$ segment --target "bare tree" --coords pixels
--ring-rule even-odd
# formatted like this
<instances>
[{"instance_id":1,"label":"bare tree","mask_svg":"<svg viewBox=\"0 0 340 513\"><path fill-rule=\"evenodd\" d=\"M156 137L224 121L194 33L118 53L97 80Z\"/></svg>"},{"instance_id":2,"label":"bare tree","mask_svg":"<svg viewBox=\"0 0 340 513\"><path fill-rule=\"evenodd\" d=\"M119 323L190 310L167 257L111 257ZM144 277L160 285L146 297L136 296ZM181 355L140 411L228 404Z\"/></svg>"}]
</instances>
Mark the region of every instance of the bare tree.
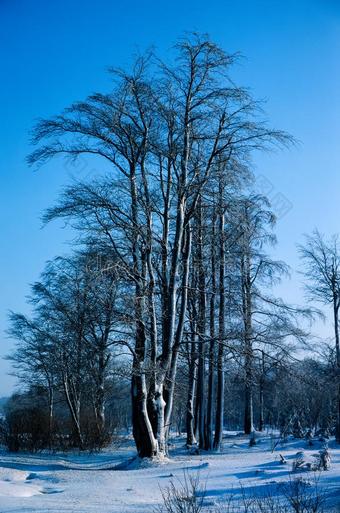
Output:
<instances>
[{"instance_id":1,"label":"bare tree","mask_svg":"<svg viewBox=\"0 0 340 513\"><path fill-rule=\"evenodd\" d=\"M47 387L49 408L50 434L52 434L54 397L56 392L62 392L70 413L74 429L74 442L83 447L83 438L81 418L84 399L87 407L92 406L88 398L92 397L93 408L97 429L98 445L105 439L105 389L111 354L111 348L117 341L113 329L117 327L116 296L118 282L114 264L110 260L104 270L102 266L105 260L101 259L101 268L98 267L97 255L82 254L69 258L59 258L49 262L41 276L41 280L33 285L31 300L33 307L33 317L29 318L20 314L11 314L10 320L11 324L10 335L18 341L16 351L10 356L22 380L28 384L32 379L34 384L41 383Z\"/></svg>"},{"instance_id":2,"label":"bare tree","mask_svg":"<svg viewBox=\"0 0 340 513\"><path fill-rule=\"evenodd\" d=\"M190 270L193 221L197 217L204 194L214 179L221 162L228 163L232 157L246 162L253 150L266 148L274 144L287 144L291 139L283 132L270 129L260 117L259 105L249 95L245 89L235 86L227 74L236 57L226 53L206 37L195 34L179 41L176 46L177 57L175 63L169 65L150 55L137 60L132 72L112 70L113 90L107 94L96 93L85 100L74 104L57 117L39 122L33 134L33 142L39 146L28 159L31 164L43 163L53 157L64 156L74 160L84 155L109 164L110 178L90 184L80 184L67 189L59 204L45 215L47 220L59 217L71 219L82 231L83 238L105 240L123 270L133 293L134 335L126 335L125 342L132 355L132 416L134 436L139 456L165 455L166 439L170 426L178 357L187 321L188 287ZM204 343L202 343L201 376L205 367ZM202 295L201 308L201 324L206 325Z\"/></svg>"},{"instance_id":3,"label":"bare tree","mask_svg":"<svg viewBox=\"0 0 340 513\"><path fill-rule=\"evenodd\" d=\"M306 319L310 320L312 313L309 309L288 305L278 298L272 297L271 292L272 286L280 281L288 272L287 266L281 261L275 261L268 256L268 246L275 244L276 240L272 230L275 221L275 217L270 210L270 204L265 197L257 195L251 195L236 200L233 214L238 226L238 235L235 251L239 269L239 283L241 299L239 305L241 321L240 328L241 354L243 355L244 371L244 432L250 434L254 429L254 414L253 407L255 380L254 366L257 358L255 353L267 346L286 351L286 355L290 354L286 339L296 340L301 342L305 339L306 333L300 326L301 320Z\"/></svg>"},{"instance_id":4,"label":"bare tree","mask_svg":"<svg viewBox=\"0 0 340 513\"><path fill-rule=\"evenodd\" d=\"M16 375L20 381L30 387L39 385L47 388L48 398L49 439L50 449L51 447L54 430L54 408L55 394L58 382L57 378L58 374L57 364L58 360L57 348L48 331L39 318L31 319L21 314L11 312L9 317L10 323L10 328L8 332L11 337L17 340L17 345L13 353L7 357L12 362Z\"/></svg>"},{"instance_id":5,"label":"bare tree","mask_svg":"<svg viewBox=\"0 0 340 513\"><path fill-rule=\"evenodd\" d=\"M338 236L334 236L327 240L316 229L311 236L306 236L305 244L299 246L300 254L304 264L304 269L303 273L307 281L305 285L306 293L309 300L318 302L324 305L330 306L332 310L335 345L335 352L337 391L337 396L336 400L337 406L336 439L340 444L340 350L339 327L340 289L340 262L339 241Z\"/></svg>"}]
</instances>

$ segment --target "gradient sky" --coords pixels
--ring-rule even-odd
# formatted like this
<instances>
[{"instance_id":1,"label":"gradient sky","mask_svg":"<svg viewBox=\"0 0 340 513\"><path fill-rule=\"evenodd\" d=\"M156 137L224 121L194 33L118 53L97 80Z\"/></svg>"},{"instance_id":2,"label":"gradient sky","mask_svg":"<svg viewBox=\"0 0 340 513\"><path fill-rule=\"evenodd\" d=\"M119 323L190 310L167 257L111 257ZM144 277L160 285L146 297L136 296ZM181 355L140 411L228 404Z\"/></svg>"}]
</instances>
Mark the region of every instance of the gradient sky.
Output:
<instances>
[{"instance_id":1,"label":"gradient sky","mask_svg":"<svg viewBox=\"0 0 340 513\"><path fill-rule=\"evenodd\" d=\"M169 2L145 0L136 1L82 0L39 1L35 0L0 0L0 184L0 214L1 232L0 271L0 396L9 394L14 389L15 379L9 375L9 363L1 359L14 346L5 333L8 311L26 311L25 298L29 292L29 284L36 280L46 260L68 251L69 234L56 223L42 229L39 218L43 210L54 202L62 185L89 172L89 168L72 169L59 160L37 171L28 168L24 160L29 151L29 132L36 118L53 115L75 100L81 99L94 90L108 91L110 84L105 69L111 65L129 65L131 54L154 45L164 57L176 38L186 31L208 32L212 38L230 52L240 51L245 57L234 69L233 78L237 83L250 87L256 98L267 98L266 112L273 126L290 132L302 143L295 149L255 157L256 172L265 178L266 187L270 184L270 197L283 196L290 207L288 212L278 220L277 231L279 242L276 253L295 270L299 265L296 246L303 234L316 227L328 234L340 231L340 156L339 152L340 118L340 0L173 0ZM301 277L293 273L293 279L284 283L279 290L289 302L302 302ZM315 326L316 332L326 336L331 333L330 326Z\"/></svg>"}]
</instances>

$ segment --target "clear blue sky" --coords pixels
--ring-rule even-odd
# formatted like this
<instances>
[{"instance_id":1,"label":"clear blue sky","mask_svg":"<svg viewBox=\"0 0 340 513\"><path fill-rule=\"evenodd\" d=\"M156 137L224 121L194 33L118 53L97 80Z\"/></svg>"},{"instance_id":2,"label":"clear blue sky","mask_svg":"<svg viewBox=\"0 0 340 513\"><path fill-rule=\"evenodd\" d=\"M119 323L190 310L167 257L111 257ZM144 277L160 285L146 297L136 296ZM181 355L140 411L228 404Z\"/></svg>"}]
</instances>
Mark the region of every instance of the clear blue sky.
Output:
<instances>
[{"instance_id":1,"label":"clear blue sky","mask_svg":"<svg viewBox=\"0 0 340 513\"><path fill-rule=\"evenodd\" d=\"M41 229L39 217L44 209L53 203L61 186L71 180L72 171L61 162L55 162L36 172L28 168L24 160L29 150L29 131L35 119L58 113L63 107L95 90L108 90L110 81L104 71L108 65L128 65L132 53L154 44L163 56L175 39L185 31L208 32L212 38L230 52L239 51L247 58L234 69L234 79L239 83L250 87L256 97L269 99L266 109L272 126L290 131L302 143L299 148L270 155L256 157L257 172L272 183L272 194L281 193L291 203L291 209L278 223L277 232L279 239L277 254L295 269L298 265L296 246L303 232L309 232L316 226L327 233L340 231L340 157L339 153L340 115L340 2L336 0L173 0L169 2L143 0L126 2L103 0L68 0L50 1L0 0L0 172L1 187L0 210L1 233L0 270L0 356L8 353L13 344L5 335L8 310L26 311L25 298L29 292L29 284L37 279L46 259L67 251L66 241L70 235L57 224ZM8 376L9 364L0 359L0 396L12 392L15 380ZM293 280L280 287L287 300L295 302L303 300L299 281ZM85 174L89 170L79 170L78 174ZM318 329L327 334L328 327Z\"/></svg>"}]
</instances>

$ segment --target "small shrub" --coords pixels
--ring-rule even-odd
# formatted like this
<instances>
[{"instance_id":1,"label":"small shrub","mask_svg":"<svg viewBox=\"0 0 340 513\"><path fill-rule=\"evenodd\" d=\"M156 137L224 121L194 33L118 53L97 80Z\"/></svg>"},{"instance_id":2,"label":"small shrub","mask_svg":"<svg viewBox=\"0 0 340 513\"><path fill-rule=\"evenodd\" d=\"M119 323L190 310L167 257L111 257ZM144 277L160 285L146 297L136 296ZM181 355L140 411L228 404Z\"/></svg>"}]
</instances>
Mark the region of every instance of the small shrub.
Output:
<instances>
[{"instance_id":1,"label":"small shrub","mask_svg":"<svg viewBox=\"0 0 340 513\"><path fill-rule=\"evenodd\" d=\"M184 477L182 481L178 480L178 482L171 480L169 486L161 490L163 503L160 507L155 510L159 513L199 513L203 510L205 493L205 486L200 484L200 478L199 473L192 477L188 472L184 472Z\"/></svg>"},{"instance_id":2,"label":"small shrub","mask_svg":"<svg viewBox=\"0 0 340 513\"><path fill-rule=\"evenodd\" d=\"M284 483L282 487L284 495L293 513L322 513L324 510L326 495L319 487L319 478L315 475L310 479L299 478L291 479L286 483Z\"/></svg>"},{"instance_id":3,"label":"small shrub","mask_svg":"<svg viewBox=\"0 0 340 513\"><path fill-rule=\"evenodd\" d=\"M255 488L248 490L241 486L241 497L237 498L231 493L216 505L211 507L203 505L206 494L206 486L201 484L199 473L195 477L185 472L183 481L170 481L170 485L162 490L163 504L155 510L159 513L281 513L324 513L325 507L326 494L321 490L318 484L318 477L314 475L311 479L294 478L279 485L279 489L268 488L266 494L260 496Z\"/></svg>"}]
</instances>

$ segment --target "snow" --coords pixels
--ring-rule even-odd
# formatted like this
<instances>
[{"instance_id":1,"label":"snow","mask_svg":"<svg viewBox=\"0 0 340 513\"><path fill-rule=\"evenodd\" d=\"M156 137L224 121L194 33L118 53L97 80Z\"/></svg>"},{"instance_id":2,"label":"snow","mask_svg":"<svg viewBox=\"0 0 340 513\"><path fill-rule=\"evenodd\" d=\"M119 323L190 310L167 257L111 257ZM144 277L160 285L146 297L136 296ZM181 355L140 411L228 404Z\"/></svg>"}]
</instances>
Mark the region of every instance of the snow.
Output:
<instances>
[{"instance_id":1,"label":"snow","mask_svg":"<svg viewBox=\"0 0 340 513\"><path fill-rule=\"evenodd\" d=\"M279 495L280 491L279 482L288 480L296 453L303 450L306 458L311 460L321 447L317 441L313 447L308 447L304 440L290 440L284 444L279 444L272 454L273 440L269 435L261 438L255 447L249 448L249 439L243 436L229 433L225 438L223 453L214 454L189 455L185 448L183 438L175 438L171 449L169 460L152 461L133 459L135 454L132 439L125 439L120 446L93 454L34 454L10 454L3 451L0 455L0 513L14 512L24 513L151 513L154 507L161 502L161 489L167 486L171 480L182 480L185 470L195 475L199 473L201 481L206 485L206 504L211 506L224 500L232 493L236 498L244 490L252 493L256 487L256 493L261 493L270 487ZM329 445L332 458L331 470L320 473L320 486L326 490L330 507L340 505L340 450L333 441ZM286 465L280 464L280 453L288 460ZM293 475L307 476L306 472Z\"/></svg>"},{"instance_id":2,"label":"snow","mask_svg":"<svg viewBox=\"0 0 340 513\"><path fill-rule=\"evenodd\" d=\"M30 474L27 472L12 469L0 468L0 497L30 497L34 495L42 493L42 488L36 485L32 485L29 481Z\"/></svg>"}]
</instances>

